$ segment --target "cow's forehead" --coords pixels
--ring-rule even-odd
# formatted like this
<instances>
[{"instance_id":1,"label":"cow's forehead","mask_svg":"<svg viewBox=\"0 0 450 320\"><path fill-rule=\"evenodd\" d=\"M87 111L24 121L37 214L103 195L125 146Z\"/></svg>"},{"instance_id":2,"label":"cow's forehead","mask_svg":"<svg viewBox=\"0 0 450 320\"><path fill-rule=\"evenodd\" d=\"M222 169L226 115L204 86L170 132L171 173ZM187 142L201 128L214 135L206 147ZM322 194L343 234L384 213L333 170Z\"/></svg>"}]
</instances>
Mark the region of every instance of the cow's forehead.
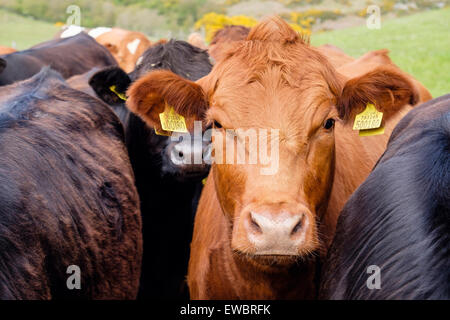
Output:
<instances>
[{"instance_id":1,"label":"cow's forehead","mask_svg":"<svg viewBox=\"0 0 450 320\"><path fill-rule=\"evenodd\" d=\"M263 86L261 83L256 83L249 84L247 90L242 90L242 88L237 90L218 88L211 101L211 105L208 114L209 120L218 120L225 128L268 128L279 129L289 135L307 135L310 128L320 125L327 117L332 117L337 116L334 104L330 94L326 92L326 88L293 88L274 83L271 83L272 87Z\"/></svg>"},{"instance_id":2,"label":"cow's forehead","mask_svg":"<svg viewBox=\"0 0 450 320\"><path fill-rule=\"evenodd\" d=\"M214 90L217 95L232 95L237 93L242 96L242 90L250 95L254 93L261 97L260 91L266 91L270 94L275 95L282 89L304 92L310 89L319 91L314 95L329 95L330 91L334 96L339 90L340 81L336 71L322 54L305 44L301 43L290 45L284 45L269 42L265 43L249 41L242 41L234 52L229 53L227 58L222 60L212 71L211 79L215 79Z\"/></svg>"},{"instance_id":3,"label":"cow's forehead","mask_svg":"<svg viewBox=\"0 0 450 320\"><path fill-rule=\"evenodd\" d=\"M216 81L213 94L210 95L211 109L220 109L233 119L241 124L252 122L252 119L258 119L259 123L270 123L274 120L279 121L293 119L299 120L309 118L309 114L316 109L333 105L334 97L325 78L318 72L313 71L305 73L297 72L293 68L287 72L285 66L273 65L261 69L250 68L234 73L226 72Z\"/></svg>"}]
</instances>

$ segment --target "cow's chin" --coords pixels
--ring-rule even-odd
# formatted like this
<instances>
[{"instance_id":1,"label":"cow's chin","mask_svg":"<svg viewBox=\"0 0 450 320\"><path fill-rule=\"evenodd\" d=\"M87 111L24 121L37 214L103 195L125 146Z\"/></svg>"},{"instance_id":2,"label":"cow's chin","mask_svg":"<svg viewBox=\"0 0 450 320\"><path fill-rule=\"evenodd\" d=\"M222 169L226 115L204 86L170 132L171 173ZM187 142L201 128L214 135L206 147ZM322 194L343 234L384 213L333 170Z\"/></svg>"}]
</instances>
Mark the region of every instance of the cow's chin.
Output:
<instances>
[{"instance_id":1,"label":"cow's chin","mask_svg":"<svg viewBox=\"0 0 450 320\"><path fill-rule=\"evenodd\" d=\"M294 265L298 265L300 262L304 262L312 260L316 257L315 251L307 250L299 250L299 253L295 254L261 254L256 252L252 252L244 251L238 249L234 249L233 252L236 258L246 263L247 262L257 267L265 269L281 269L288 268Z\"/></svg>"},{"instance_id":2,"label":"cow's chin","mask_svg":"<svg viewBox=\"0 0 450 320\"><path fill-rule=\"evenodd\" d=\"M295 264L303 258L298 255L246 255L247 259L252 263L256 265L261 267L272 268L282 268L289 267Z\"/></svg>"}]
</instances>

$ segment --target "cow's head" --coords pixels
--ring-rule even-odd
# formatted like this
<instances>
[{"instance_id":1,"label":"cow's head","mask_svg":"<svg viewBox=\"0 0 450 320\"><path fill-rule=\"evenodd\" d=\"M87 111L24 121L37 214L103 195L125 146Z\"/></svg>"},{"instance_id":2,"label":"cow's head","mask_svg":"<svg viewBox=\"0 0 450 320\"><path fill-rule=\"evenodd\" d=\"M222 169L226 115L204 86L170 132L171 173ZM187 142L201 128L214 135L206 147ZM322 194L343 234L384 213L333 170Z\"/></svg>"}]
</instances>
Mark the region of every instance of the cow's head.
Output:
<instances>
[{"instance_id":1,"label":"cow's head","mask_svg":"<svg viewBox=\"0 0 450 320\"><path fill-rule=\"evenodd\" d=\"M183 111L189 133L173 133L162 129L160 114L165 111L166 103L172 105L177 109L179 105L186 105L186 100L199 98L191 96L181 88L174 90L176 81L183 84L190 81L170 73L173 79L161 78L147 84L146 75L149 71L156 71L155 75L165 75L168 71L157 71L163 69L169 69L177 71L187 78L197 79L209 72L211 68L207 53L182 41L169 41L168 43L162 42L148 49L143 56L140 64L129 75L117 67L110 67L100 71L93 75L89 83L99 97L113 107L125 125L128 144L134 146L134 149L147 149L135 151L149 155L150 161L161 166L161 173L167 177L174 177L180 180L203 178L208 172L210 167L203 161L208 154L209 141L203 139L202 132L194 132L194 118L200 118L199 115L203 114L205 107L199 104L197 108L189 106L188 110L194 110L193 114ZM167 101L161 99L151 100L157 96L148 96L147 91L149 86L163 90L170 87L174 91L165 92L171 96ZM127 95L129 110L135 113L130 116L127 112L124 99ZM127 94L127 90L131 82L135 83ZM138 148L138 141L129 141L130 139L139 140L140 144ZM175 99L183 102L175 103Z\"/></svg>"},{"instance_id":2,"label":"cow's head","mask_svg":"<svg viewBox=\"0 0 450 320\"><path fill-rule=\"evenodd\" d=\"M231 227L230 234L231 247L237 253L261 263L290 262L318 249L320 244L319 224L327 208L334 171L335 151L335 121L341 121L349 125L355 114L361 112L369 101L388 115L408 103L416 103L417 93L409 80L391 67L383 67L349 80L339 75L323 55L312 48L281 19L275 18L265 21L252 29L247 39L215 66L209 75L194 83L180 78L166 71L151 73L130 89L129 94L137 96L129 102L129 107L136 112L147 116L147 121L153 125L158 124L152 109L161 110L165 100L175 106L177 111L186 116L202 116L198 111L207 109L205 119L214 126L214 161L211 173L221 208ZM234 146L237 154L240 146L245 160L240 162L236 156L229 156L231 162L223 159L224 144ZM256 135L257 159L255 164L250 144ZM276 167L261 157L267 153L270 160L280 160ZM220 153L223 164L216 163Z\"/></svg>"},{"instance_id":3,"label":"cow's head","mask_svg":"<svg viewBox=\"0 0 450 320\"><path fill-rule=\"evenodd\" d=\"M162 173L171 173L181 178L202 176L209 171L209 165L204 161L209 158L209 140L203 135L204 127L200 125L195 128L194 121L202 118L206 108L206 104L201 89L198 85L171 72L162 70L154 71L149 75L142 77L131 86L127 93L128 98L127 105L130 111L136 115L146 123L147 127L153 129L151 146L161 153L163 161ZM167 111L168 105L178 114L182 114L188 131L186 134L165 131L159 115ZM189 101L204 101L191 106ZM170 137L154 134L156 133L170 136Z\"/></svg>"},{"instance_id":4,"label":"cow's head","mask_svg":"<svg viewBox=\"0 0 450 320\"><path fill-rule=\"evenodd\" d=\"M216 31L209 45L208 50L209 54L215 61L219 61L225 56L226 52L236 46L238 42L246 39L250 30L249 28L243 26L237 25L230 25Z\"/></svg>"}]
</instances>

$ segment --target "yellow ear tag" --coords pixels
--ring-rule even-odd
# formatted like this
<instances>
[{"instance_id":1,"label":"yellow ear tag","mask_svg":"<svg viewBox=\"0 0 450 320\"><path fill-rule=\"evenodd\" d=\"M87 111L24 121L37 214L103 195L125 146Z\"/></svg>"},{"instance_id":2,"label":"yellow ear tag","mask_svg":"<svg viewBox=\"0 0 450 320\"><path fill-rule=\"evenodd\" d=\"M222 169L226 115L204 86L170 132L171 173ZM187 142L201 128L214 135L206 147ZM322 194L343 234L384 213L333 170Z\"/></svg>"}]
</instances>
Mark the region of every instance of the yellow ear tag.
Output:
<instances>
[{"instance_id":1,"label":"yellow ear tag","mask_svg":"<svg viewBox=\"0 0 450 320\"><path fill-rule=\"evenodd\" d=\"M121 93L120 93L116 90L116 86L114 85L110 87L110 90L114 93L121 99L125 101L127 100L127 98L125 94Z\"/></svg>"},{"instance_id":2,"label":"yellow ear tag","mask_svg":"<svg viewBox=\"0 0 450 320\"><path fill-rule=\"evenodd\" d=\"M202 179L202 184L205 185L207 180L207 178L203 178L205 179Z\"/></svg>"},{"instance_id":3,"label":"yellow ear tag","mask_svg":"<svg viewBox=\"0 0 450 320\"><path fill-rule=\"evenodd\" d=\"M368 103L365 110L356 116L354 121L353 130L359 130L359 136L367 136L383 134L385 129L381 126L383 115L383 113L378 111L373 104Z\"/></svg>"},{"instance_id":4,"label":"yellow ear tag","mask_svg":"<svg viewBox=\"0 0 450 320\"><path fill-rule=\"evenodd\" d=\"M186 124L185 119L182 115L177 114L174 109L170 106L166 104L166 107L164 112L159 114L161 123L162 129L166 131L175 132L185 133L188 132Z\"/></svg>"},{"instance_id":5,"label":"yellow ear tag","mask_svg":"<svg viewBox=\"0 0 450 320\"><path fill-rule=\"evenodd\" d=\"M361 130L359 132L359 136L363 137L367 136L380 135L384 133L385 129L384 127L380 127L378 128L373 129Z\"/></svg>"},{"instance_id":6,"label":"yellow ear tag","mask_svg":"<svg viewBox=\"0 0 450 320\"><path fill-rule=\"evenodd\" d=\"M157 135L164 136L171 136L171 135L164 132L159 131L155 128L154 130Z\"/></svg>"}]
</instances>

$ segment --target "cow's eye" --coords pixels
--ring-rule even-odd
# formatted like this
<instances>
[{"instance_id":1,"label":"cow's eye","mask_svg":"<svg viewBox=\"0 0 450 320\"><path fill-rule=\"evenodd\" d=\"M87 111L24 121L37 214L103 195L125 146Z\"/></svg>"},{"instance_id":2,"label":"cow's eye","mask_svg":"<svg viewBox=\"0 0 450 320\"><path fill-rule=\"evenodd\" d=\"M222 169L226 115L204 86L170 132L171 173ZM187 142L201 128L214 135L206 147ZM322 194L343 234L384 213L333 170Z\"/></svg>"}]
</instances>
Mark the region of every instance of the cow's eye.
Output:
<instances>
[{"instance_id":1,"label":"cow's eye","mask_svg":"<svg viewBox=\"0 0 450 320\"><path fill-rule=\"evenodd\" d=\"M219 122L215 120L213 123L213 128L220 129L224 127L219 123Z\"/></svg>"},{"instance_id":2,"label":"cow's eye","mask_svg":"<svg viewBox=\"0 0 450 320\"><path fill-rule=\"evenodd\" d=\"M325 129L329 130L333 128L335 123L335 120L332 118L327 119L324 123L324 125L323 125Z\"/></svg>"}]
</instances>

